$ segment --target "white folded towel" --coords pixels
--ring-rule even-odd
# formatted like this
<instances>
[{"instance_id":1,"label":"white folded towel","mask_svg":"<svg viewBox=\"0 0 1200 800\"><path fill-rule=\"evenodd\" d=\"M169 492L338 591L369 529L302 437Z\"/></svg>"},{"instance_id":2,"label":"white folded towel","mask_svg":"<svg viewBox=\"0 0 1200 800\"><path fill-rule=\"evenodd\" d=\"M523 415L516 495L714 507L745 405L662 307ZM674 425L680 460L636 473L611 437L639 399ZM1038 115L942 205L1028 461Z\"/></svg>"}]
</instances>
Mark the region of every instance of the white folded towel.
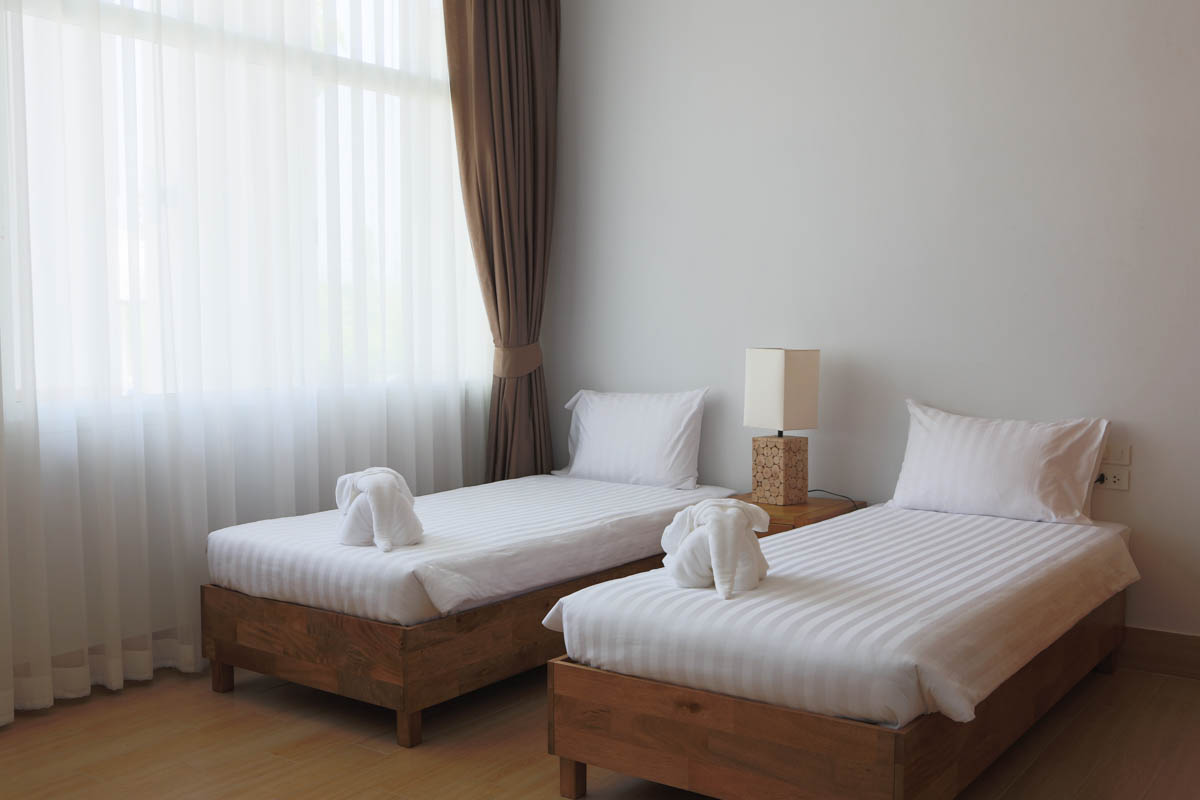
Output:
<instances>
[{"instance_id":1,"label":"white folded towel","mask_svg":"<svg viewBox=\"0 0 1200 800\"><path fill-rule=\"evenodd\" d=\"M398 473L388 468L373 467L362 471L343 475L338 479L335 489L335 499L344 516L339 531L341 543L349 545L365 546L374 544L386 553L396 546L416 545L423 540L423 527L414 510L414 498L404 478Z\"/></svg>"},{"instance_id":2,"label":"white folded towel","mask_svg":"<svg viewBox=\"0 0 1200 800\"><path fill-rule=\"evenodd\" d=\"M363 470L346 474L339 477L335 485L335 500L337 508L344 514L348 513L350 505L363 491L356 486L359 479L373 475L381 475L390 476L404 483L403 477L393 469L384 467L370 467Z\"/></svg>"},{"instance_id":3,"label":"white folded towel","mask_svg":"<svg viewBox=\"0 0 1200 800\"><path fill-rule=\"evenodd\" d=\"M714 587L722 599L730 599L735 591L745 591L755 588L768 572L769 565L762 553L755 531L767 531L770 516L758 506L731 499L708 499L679 511L663 533L662 546L665 553L664 564L669 576L681 587Z\"/></svg>"}]
</instances>

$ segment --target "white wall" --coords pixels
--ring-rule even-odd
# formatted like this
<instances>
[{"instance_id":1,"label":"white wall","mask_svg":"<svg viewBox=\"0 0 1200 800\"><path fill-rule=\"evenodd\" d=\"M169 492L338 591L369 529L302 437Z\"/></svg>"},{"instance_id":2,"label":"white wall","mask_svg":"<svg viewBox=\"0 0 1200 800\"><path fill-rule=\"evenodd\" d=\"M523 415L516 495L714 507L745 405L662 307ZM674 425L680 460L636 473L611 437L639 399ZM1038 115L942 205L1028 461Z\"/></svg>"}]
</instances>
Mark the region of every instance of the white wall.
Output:
<instances>
[{"instance_id":1,"label":"white wall","mask_svg":"<svg viewBox=\"0 0 1200 800\"><path fill-rule=\"evenodd\" d=\"M741 427L743 349L748 346L819 347L823 352L820 427L811 438L811 484L879 501L890 497L905 446L905 396L968 414L1032 418L1104 415L1135 449L1130 493L1098 492L1097 514L1135 526L1134 554L1145 579L1132 591L1129 624L1200 634L1200 249L1200 4L1191 0L938 1L918 3L648 0L564 0L557 217L544 346L553 408L558 409L578 387L639 391L713 387L700 462L703 480L747 489L751 432ZM564 462L567 411L555 411L556 455Z\"/></svg>"}]
</instances>

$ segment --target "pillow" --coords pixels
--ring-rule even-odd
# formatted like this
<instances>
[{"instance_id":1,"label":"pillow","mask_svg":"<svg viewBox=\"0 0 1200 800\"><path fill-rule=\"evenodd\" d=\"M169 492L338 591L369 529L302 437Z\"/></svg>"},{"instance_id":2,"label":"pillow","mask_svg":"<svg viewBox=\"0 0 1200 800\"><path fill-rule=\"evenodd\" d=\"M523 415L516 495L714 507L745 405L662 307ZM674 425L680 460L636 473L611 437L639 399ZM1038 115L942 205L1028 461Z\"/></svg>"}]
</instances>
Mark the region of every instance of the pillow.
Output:
<instances>
[{"instance_id":1,"label":"pillow","mask_svg":"<svg viewBox=\"0 0 1200 800\"><path fill-rule=\"evenodd\" d=\"M655 394L609 393L581 390L564 406L573 413L568 439L569 462L566 468L552 474L605 481L693 490L697 486L698 462L702 414L707 389L693 391Z\"/></svg>"},{"instance_id":2,"label":"pillow","mask_svg":"<svg viewBox=\"0 0 1200 800\"><path fill-rule=\"evenodd\" d=\"M891 504L905 508L1040 521L1088 524L1093 483L1097 477L1109 423L1103 419L1080 419L1049 423L979 418L956 415L907 400L910 422L907 450Z\"/></svg>"}]
</instances>

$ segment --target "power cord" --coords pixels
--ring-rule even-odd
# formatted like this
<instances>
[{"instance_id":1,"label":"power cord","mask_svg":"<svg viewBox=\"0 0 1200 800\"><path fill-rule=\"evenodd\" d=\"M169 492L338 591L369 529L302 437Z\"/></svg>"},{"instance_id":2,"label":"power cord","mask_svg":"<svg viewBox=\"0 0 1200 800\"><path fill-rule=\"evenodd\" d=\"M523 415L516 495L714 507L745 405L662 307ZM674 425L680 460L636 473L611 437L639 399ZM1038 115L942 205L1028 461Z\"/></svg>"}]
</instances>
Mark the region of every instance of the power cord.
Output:
<instances>
[{"instance_id":1,"label":"power cord","mask_svg":"<svg viewBox=\"0 0 1200 800\"><path fill-rule=\"evenodd\" d=\"M828 490L820 489L809 489L809 493L817 493L830 495L844 499L848 501L857 509L860 507L858 502L849 496Z\"/></svg>"}]
</instances>

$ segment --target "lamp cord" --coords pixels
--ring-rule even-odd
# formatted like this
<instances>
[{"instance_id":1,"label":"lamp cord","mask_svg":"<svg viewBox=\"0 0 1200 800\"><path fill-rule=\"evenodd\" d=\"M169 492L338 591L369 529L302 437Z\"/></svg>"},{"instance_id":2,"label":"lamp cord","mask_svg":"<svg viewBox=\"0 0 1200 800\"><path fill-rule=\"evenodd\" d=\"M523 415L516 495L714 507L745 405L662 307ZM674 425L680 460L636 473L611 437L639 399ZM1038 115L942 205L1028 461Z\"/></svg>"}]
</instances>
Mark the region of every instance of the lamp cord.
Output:
<instances>
[{"instance_id":1,"label":"lamp cord","mask_svg":"<svg viewBox=\"0 0 1200 800\"><path fill-rule=\"evenodd\" d=\"M832 495L847 500L853 505L855 509L859 509L859 503L849 496L828 490L820 489L809 489L809 493L818 493Z\"/></svg>"}]
</instances>

